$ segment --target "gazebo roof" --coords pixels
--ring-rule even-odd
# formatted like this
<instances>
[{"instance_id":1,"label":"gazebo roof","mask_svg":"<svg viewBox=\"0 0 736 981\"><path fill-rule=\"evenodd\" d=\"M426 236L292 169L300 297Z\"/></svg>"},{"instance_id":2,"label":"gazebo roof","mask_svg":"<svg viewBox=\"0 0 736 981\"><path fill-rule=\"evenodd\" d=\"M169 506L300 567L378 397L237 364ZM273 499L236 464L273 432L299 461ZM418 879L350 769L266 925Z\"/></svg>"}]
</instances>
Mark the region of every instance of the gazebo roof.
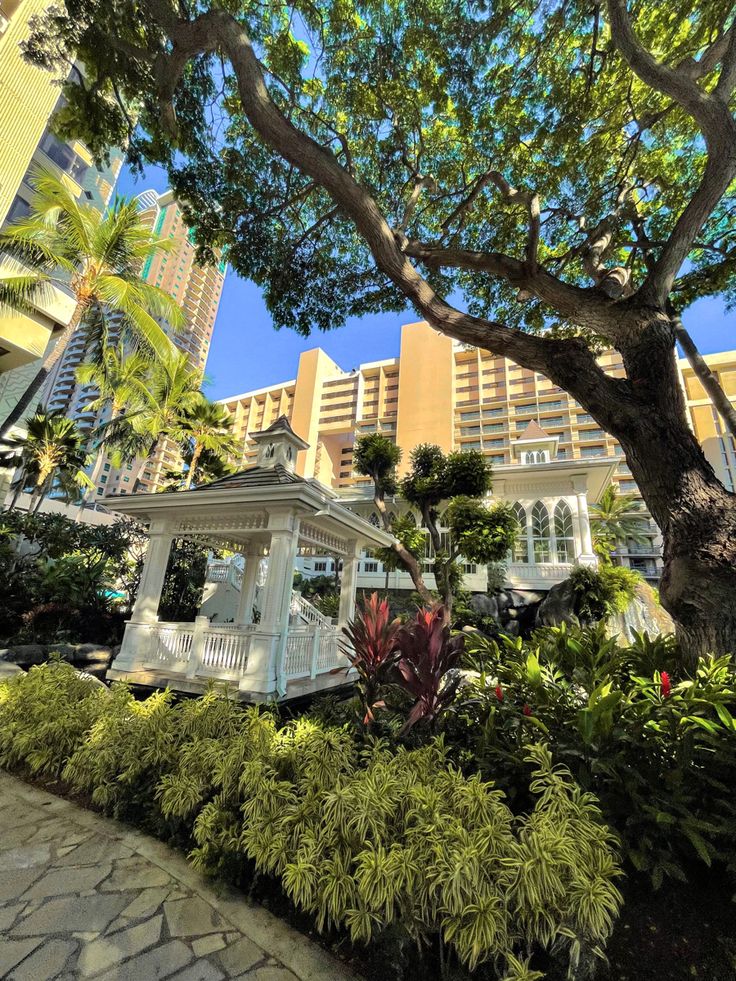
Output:
<instances>
[{"instance_id":1,"label":"gazebo roof","mask_svg":"<svg viewBox=\"0 0 736 981\"><path fill-rule=\"evenodd\" d=\"M353 512L338 502L335 492L313 479L305 479L277 464L269 467L255 466L193 489L151 494L108 495L102 500L111 510L134 517L146 523L164 523L175 536L193 538L217 547L226 547L238 551L240 545L251 543L265 547L269 544L272 520L289 513L300 522L300 547L344 554L351 539L371 547L388 547L394 542L393 536Z\"/></svg>"},{"instance_id":2,"label":"gazebo roof","mask_svg":"<svg viewBox=\"0 0 736 981\"><path fill-rule=\"evenodd\" d=\"M252 488L273 485L284 485L302 483L306 483L305 479L287 470L283 465L278 464L272 467L267 468L256 466L231 474L194 488L195 491L209 490L216 487L243 488Z\"/></svg>"}]
</instances>

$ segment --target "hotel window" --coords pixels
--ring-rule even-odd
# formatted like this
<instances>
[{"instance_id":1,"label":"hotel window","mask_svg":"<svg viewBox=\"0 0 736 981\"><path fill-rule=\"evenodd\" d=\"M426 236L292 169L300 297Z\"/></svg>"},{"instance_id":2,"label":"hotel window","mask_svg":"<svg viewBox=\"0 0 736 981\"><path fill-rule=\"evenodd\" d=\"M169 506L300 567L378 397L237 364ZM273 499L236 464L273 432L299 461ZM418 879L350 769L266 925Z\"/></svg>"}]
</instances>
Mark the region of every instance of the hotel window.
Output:
<instances>
[{"instance_id":1,"label":"hotel window","mask_svg":"<svg viewBox=\"0 0 736 981\"><path fill-rule=\"evenodd\" d=\"M554 510L554 521L556 556L559 562L569 562L573 560L574 554L574 539L572 514L568 504L564 501L559 501Z\"/></svg>"},{"instance_id":2,"label":"hotel window","mask_svg":"<svg viewBox=\"0 0 736 981\"><path fill-rule=\"evenodd\" d=\"M363 571L367 573L374 573L378 572L378 561L373 560L363 562Z\"/></svg>"},{"instance_id":3,"label":"hotel window","mask_svg":"<svg viewBox=\"0 0 736 981\"><path fill-rule=\"evenodd\" d=\"M480 419L480 411L473 411L469 412L460 412L460 420L464 422L469 421L474 421Z\"/></svg>"},{"instance_id":4,"label":"hotel window","mask_svg":"<svg viewBox=\"0 0 736 981\"><path fill-rule=\"evenodd\" d=\"M531 519L532 540L534 559L537 563L548 563L550 559L550 522L548 509L541 501L537 501L532 508Z\"/></svg>"},{"instance_id":5,"label":"hotel window","mask_svg":"<svg viewBox=\"0 0 736 981\"><path fill-rule=\"evenodd\" d=\"M516 502L512 508L515 517L519 525L519 531L517 539L512 550L512 557L514 562L529 563L529 558L527 520L527 516L526 511L520 503Z\"/></svg>"},{"instance_id":6,"label":"hotel window","mask_svg":"<svg viewBox=\"0 0 736 981\"><path fill-rule=\"evenodd\" d=\"M605 455L605 447L601 445L599 446L589 446L581 447L580 453L582 457L597 457Z\"/></svg>"}]
</instances>

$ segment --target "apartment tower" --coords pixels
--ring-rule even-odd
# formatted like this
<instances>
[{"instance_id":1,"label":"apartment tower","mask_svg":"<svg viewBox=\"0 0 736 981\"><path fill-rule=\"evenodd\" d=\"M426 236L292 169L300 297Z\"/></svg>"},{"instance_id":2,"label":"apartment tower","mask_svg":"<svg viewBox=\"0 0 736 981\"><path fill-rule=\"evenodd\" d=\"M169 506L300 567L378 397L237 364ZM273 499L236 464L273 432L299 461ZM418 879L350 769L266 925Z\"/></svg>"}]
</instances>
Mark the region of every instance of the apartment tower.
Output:
<instances>
[{"instance_id":1,"label":"apartment tower","mask_svg":"<svg viewBox=\"0 0 736 981\"><path fill-rule=\"evenodd\" d=\"M30 198L29 177L35 167L40 166L57 171L75 196L103 209L109 200L122 162L122 153L111 151L109 165L95 166L85 145L78 141L65 143L57 139L49 128L49 119L60 101L60 94L52 74L28 64L22 58L20 43L28 36L28 19L45 11L47 4L42 0L0 0L0 194L0 226L28 214ZM44 297L32 312L0 315L0 415L3 419L16 403L37 369L37 362L67 323L74 309L72 297L60 290L54 290L52 295Z\"/></svg>"}]
</instances>

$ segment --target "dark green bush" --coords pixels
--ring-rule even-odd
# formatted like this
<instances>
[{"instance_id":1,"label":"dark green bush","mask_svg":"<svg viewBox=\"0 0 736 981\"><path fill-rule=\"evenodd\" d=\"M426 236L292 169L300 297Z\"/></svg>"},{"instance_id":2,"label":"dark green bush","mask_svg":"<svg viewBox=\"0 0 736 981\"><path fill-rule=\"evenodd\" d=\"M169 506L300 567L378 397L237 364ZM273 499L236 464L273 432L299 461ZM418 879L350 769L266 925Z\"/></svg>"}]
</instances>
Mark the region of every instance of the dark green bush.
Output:
<instances>
[{"instance_id":1,"label":"dark green bush","mask_svg":"<svg viewBox=\"0 0 736 981\"><path fill-rule=\"evenodd\" d=\"M621 567L603 565L597 568L578 566L573 570L569 578L573 590L574 604L574 612L581 624L587 625L603 620L615 613L624 611L634 597L636 586L644 580L635 570Z\"/></svg>"},{"instance_id":2,"label":"dark green bush","mask_svg":"<svg viewBox=\"0 0 736 981\"><path fill-rule=\"evenodd\" d=\"M529 747L524 754L533 772L528 813L519 817L510 810L502 792L478 776L466 777L448 761L448 750L436 739L420 749L391 749L381 740L360 748L346 728L327 727L306 717L281 727L268 711L240 708L211 690L204 698L174 704L166 692L137 703L122 685L110 693L80 681L68 665L52 664L0 684L0 762L57 772L67 756L63 777L109 812L133 817L169 837L178 829L193 835L196 844L192 856L198 867L237 878L250 867L276 877L296 906L314 915L319 928L342 927L357 941L368 942L387 929L402 929L418 941L439 934L469 968L490 959L509 981L538 977L532 961L544 950L564 957L573 972L580 961L601 953L620 907L614 839L602 822L594 797L581 791L565 767L555 766L545 747Z\"/></svg>"},{"instance_id":3,"label":"dark green bush","mask_svg":"<svg viewBox=\"0 0 736 981\"><path fill-rule=\"evenodd\" d=\"M691 677L678 668L674 638L641 636L629 647L606 638L603 627L573 630L563 627L540 629L528 643L503 639L498 643L475 635L468 639L467 664L481 673L456 705L445 735L467 769L494 778L513 796L517 807L527 806L519 794L524 785L526 744L543 737L556 760L570 767L578 782L599 797L604 815L623 839L626 856L635 869L647 872L658 887L666 877L683 879L694 864L720 862L736 870L736 823L732 797L736 776L736 673L730 657L703 657Z\"/></svg>"}]
</instances>

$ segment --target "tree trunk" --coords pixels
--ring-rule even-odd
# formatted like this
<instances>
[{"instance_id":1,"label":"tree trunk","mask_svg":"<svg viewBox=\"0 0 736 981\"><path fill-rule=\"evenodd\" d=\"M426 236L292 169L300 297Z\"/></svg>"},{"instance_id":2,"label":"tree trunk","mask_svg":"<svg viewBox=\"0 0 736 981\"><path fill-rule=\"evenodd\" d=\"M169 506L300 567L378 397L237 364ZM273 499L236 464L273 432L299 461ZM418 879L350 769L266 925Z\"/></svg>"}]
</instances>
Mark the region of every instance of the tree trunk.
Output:
<instances>
[{"instance_id":1,"label":"tree trunk","mask_svg":"<svg viewBox=\"0 0 736 981\"><path fill-rule=\"evenodd\" d=\"M193 481L195 470L199 460L202 450L201 446L197 441L194 448L190 465L185 481L184 488L186 490L190 489Z\"/></svg>"},{"instance_id":2,"label":"tree trunk","mask_svg":"<svg viewBox=\"0 0 736 981\"><path fill-rule=\"evenodd\" d=\"M51 372L64 353L73 334L80 323L86 306L78 302L72 317L52 349L44 358L36 374L29 384L18 402L5 419L0 426L0 438L6 434L9 430L24 418L32 403Z\"/></svg>"},{"instance_id":3,"label":"tree trunk","mask_svg":"<svg viewBox=\"0 0 736 981\"><path fill-rule=\"evenodd\" d=\"M679 317L673 317L676 337L686 356L689 363L724 422L727 430L736 439L736 411L717 379L701 355Z\"/></svg>"},{"instance_id":4,"label":"tree trunk","mask_svg":"<svg viewBox=\"0 0 736 981\"><path fill-rule=\"evenodd\" d=\"M393 549L400 563L410 576L416 590L425 604L432 605L432 597L424 582L421 570L421 564L410 551L397 541L394 545ZM391 533L390 522L383 495L376 491L374 495L374 502L386 531Z\"/></svg>"},{"instance_id":5,"label":"tree trunk","mask_svg":"<svg viewBox=\"0 0 736 981\"><path fill-rule=\"evenodd\" d=\"M647 327L636 342L621 348L627 375L644 405L636 414L628 414L626 425L607 425L603 415L599 421L621 442L627 461L648 508L662 533L664 567L660 590L662 604L675 620L685 663L692 665L701 654L736 652L736 496L721 485L687 422L684 398L677 373L674 345L674 326L657 322Z\"/></svg>"},{"instance_id":6,"label":"tree trunk","mask_svg":"<svg viewBox=\"0 0 736 981\"><path fill-rule=\"evenodd\" d=\"M451 618L453 599L453 594L450 576L451 557L443 558L442 541L441 534L437 526L437 515L433 508L425 508L422 514L424 524L428 531L433 545L434 555L433 569L436 586L444 612L444 622L449 625Z\"/></svg>"}]
</instances>

